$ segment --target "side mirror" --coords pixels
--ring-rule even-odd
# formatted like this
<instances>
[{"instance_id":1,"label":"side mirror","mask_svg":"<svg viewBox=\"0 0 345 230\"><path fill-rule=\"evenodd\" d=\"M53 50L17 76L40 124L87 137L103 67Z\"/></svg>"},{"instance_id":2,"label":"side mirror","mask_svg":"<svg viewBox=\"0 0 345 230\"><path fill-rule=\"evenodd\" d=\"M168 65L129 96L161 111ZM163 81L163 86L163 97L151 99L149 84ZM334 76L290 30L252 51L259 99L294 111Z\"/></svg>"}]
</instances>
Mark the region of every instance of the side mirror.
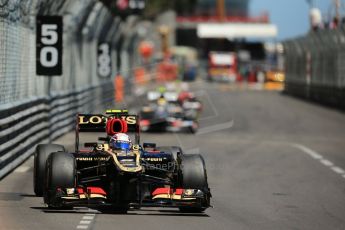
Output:
<instances>
[{"instance_id":1,"label":"side mirror","mask_svg":"<svg viewBox=\"0 0 345 230\"><path fill-rule=\"evenodd\" d=\"M96 148L98 145L98 143L92 142L88 142L84 144L84 147L88 148L93 147L91 148Z\"/></svg>"},{"instance_id":2,"label":"side mirror","mask_svg":"<svg viewBox=\"0 0 345 230\"><path fill-rule=\"evenodd\" d=\"M108 142L110 139L110 137L99 137L98 140L101 141Z\"/></svg>"},{"instance_id":3,"label":"side mirror","mask_svg":"<svg viewBox=\"0 0 345 230\"><path fill-rule=\"evenodd\" d=\"M156 147L156 143L143 143L143 148L145 149L150 148L151 149L155 149Z\"/></svg>"}]
</instances>

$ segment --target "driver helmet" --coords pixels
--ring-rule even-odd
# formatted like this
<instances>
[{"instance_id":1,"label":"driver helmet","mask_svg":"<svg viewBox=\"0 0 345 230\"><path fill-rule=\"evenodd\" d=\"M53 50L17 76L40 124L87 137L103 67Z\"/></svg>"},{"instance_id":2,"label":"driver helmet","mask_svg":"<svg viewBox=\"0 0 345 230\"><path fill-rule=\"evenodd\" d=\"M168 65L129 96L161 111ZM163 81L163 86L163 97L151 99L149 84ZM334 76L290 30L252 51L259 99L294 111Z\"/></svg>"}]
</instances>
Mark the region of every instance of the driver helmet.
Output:
<instances>
[{"instance_id":1,"label":"driver helmet","mask_svg":"<svg viewBox=\"0 0 345 230\"><path fill-rule=\"evenodd\" d=\"M167 101L164 96L162 96L157 100L157 104L160 106L165 106L167 103Z\"/></svg>"},{"instance_id":2,"label":"driver helmet","mask_svg":"<svg viewBox=\"0 0 345 230\"><path fill-rule=\"evenodd\" d=\"M130 150L132 146L132 142L127 134L123 133L117 133L111 137L110 142L109 144L112 149L117 150L129 151Z\"/></svg>"}]
</instances>

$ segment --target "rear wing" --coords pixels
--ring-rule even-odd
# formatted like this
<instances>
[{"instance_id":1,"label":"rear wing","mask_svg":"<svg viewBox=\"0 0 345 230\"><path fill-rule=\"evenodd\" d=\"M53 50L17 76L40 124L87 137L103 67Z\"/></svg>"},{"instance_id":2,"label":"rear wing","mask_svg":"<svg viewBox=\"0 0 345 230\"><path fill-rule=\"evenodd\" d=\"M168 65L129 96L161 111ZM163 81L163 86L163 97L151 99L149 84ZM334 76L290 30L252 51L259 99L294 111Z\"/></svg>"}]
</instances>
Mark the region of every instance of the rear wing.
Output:
<instances>
[{"instance_id":1,"label":"rear wing","mask_svg":"<svg viewBox=\"0 0 345 230\"><path fill-rule=\"evenodd\" d=\"M78 114L77 117L77 128L79 132L106 132L106 124L109 119L119 119L124 120L127 124L128 129L127 132L137 132L138 124L139 124L137 115L115 115L89 114Z\"/></svg>"},{"instance_id":2,"label":"rear wing","mask_svg":"<svg viewBox=\"0 0 345 230\"><path fill-rule=\"evenodd\" d=\"M128 110L106 110L106 115L100 114L77 114L76 121L76 152L78 152L79 146L79 132L102 132L107 134L107 136L113 134L108 134L116 132L135 133L135 143L140 144L140 136L139 119L137 115L128 114ZM107 122L111 120L116 121L107 125ZM122 124L125 123L125 125ZM123 127L126 126L126 128Z\"/></svg>"},{"instance_id":3,"label":"rear wing","mask_svg":"<svg viewBox=\"0 0 345 230\"><path fill-rule=\"evenodd\" d=\"M149 101L153 101L158 100L162 95L167 101L171 102L173 102L177 101L178 97L178 93L174 92L168 92L162 93L155 91L151 91L147 93L147 100Z\"/></svg>"}]
</instances>

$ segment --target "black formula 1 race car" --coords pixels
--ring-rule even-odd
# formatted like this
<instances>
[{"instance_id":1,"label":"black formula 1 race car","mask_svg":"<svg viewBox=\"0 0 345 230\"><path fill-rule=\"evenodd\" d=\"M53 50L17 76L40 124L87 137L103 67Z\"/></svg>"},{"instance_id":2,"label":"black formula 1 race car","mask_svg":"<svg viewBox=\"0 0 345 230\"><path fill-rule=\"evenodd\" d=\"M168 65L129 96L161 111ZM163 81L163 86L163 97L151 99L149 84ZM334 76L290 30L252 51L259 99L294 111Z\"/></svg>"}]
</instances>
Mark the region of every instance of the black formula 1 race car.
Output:
<instances>
[{"instance_id":1,"label":"black formula 1 race car","mask_svg":"<svg viewBox=\"0 0 345 230\"><path fill-rule=\"evenodd\" d=\"M139 123L137 115L130 115L124 110L107 110L106 115L94 114L77 114L75 152L67 152L63 146L55 144L41 144L37 146L34 158L34 189L36 196L44 196L44 202L51 208L65 208L79 206L84 206L121 212L126 212L129 208L152 207L174 207L179 208L181 212L201 212L210 206L211 195L207 179L207 174L203 157L198 154L185 155L180 147L172 146L159 147L152 143L145 143L140 146ZM135 140L129 152L116 151L110 148L110 138L116 133L127 133L135 136ZM81 132L102 132L108 135L98 138L98 142L90 143L84 143L84 149L80 149L79 136Z\"/></svg>"},{"instance_id":2,"label":"black formula 1 race car","mask_svg":"<svg viewBox=\"0 0 345 230\"><path fill-rule=\"evenodd\" d=\"M194 98L183 98L182 97L180 101L179 95L175 92L167 92L163 93L153 92L149 92L148 97L149 103L141 108L140 113L140 126L142 131L158 131L165 132L163 131L178 132L186 132L193 133L197 132L198 126L198 118L201 111L201 103Z\"/></svg>"}]
</instances>

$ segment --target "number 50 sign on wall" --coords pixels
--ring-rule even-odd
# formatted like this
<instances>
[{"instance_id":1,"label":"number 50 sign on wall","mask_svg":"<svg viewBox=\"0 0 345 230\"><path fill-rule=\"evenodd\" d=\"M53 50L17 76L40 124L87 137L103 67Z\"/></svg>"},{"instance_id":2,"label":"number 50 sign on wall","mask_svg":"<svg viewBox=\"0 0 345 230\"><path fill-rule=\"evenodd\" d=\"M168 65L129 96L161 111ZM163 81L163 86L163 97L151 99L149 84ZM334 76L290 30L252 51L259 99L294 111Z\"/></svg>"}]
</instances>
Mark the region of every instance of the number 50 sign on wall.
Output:
<instances>
[{"instance_id":1,"label":"number 50 sign on wall","mask_svg":"<svg viewBox=\"0 0 345 230\"><path fill-rule=\"evenodd\" d=\"M62 17L58 16L37 16L36 21L36 71L37 75L47 75L51 76L56 75L62 75L62 42L63 22Z\"/></svg>"}]
</instances>

